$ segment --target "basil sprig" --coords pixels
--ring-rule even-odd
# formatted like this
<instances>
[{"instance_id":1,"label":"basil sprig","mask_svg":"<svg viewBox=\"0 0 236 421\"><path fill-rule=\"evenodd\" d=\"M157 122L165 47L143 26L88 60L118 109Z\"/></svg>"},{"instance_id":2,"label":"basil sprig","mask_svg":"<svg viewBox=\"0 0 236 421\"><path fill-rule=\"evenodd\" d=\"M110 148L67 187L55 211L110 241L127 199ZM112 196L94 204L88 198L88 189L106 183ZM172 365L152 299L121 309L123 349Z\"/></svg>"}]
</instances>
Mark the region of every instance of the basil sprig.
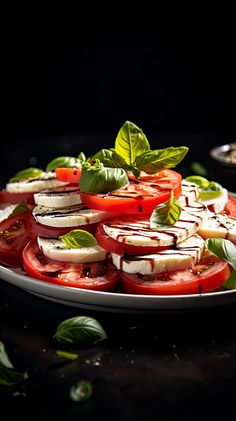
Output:
<instances>
[{"instance_id":1,"label":"basil sprig","mask_svg":"<svg viewBox=\"0 0 236 421\"><path fill-rule=\"evenodd\" d=\"M46 168L46 172L52 171L59 167L62 168L79 168L81 167L81 163L84 162L85 155L82 153L81 152L78 158L70 156L61 156L56 158L49 162Z\"/></svg>"},{"instance_id":2,"label":"basil sprig","mask_svg":"<svg viewBox=\"0 0 236 421\"><path fill-rule=\"evenodd\" d=\"M125 187L129 183L127 175L123 168L117 168L105 167L97 158L94 163L93 160L91 163L87 162L83 164L82 168L82 172L80 180L80 191L87 193L106 193Z\"/></svg>"},{"instance_id":3,"label":"basil sprig","mask_svg":"<svg viewBox=\"0 0 236 421\"><path fill-rule=\"evenodd\" d=\"M211 253L220 259L226 261L233 269L230 276L228 280L227 280L223 283L224 287L228 288L229 289L236 289L236 247L230 240L219 238L210 238L205 241L206 246Z\"/></svg>"},{"instance_id":4,"label":"basil sprig","mask_svg":"<svg viewBox=\"0 0 236 421\"><path fill-rule=\"evenodd\" d=\"M95 237L90 233L84 230L76 229L75 229L64 235L59 236L59 239L63 241L66 245L67 247L72 248L78 248L89 247L97 245L97 241Z\"/></svg>"},{"instance_id":5,"label":"basil sprig","mask_svg":"<svg viewBox=\"0 0 236 421\"><path fill-rule=\"evenodd\" d=\"M59 342L65 344L71 345L80 344L95 344L100 341L107 339L107 335L105 331L99 322L95 319L90 317L84 316L75 316L77 317L70 318L60 323L53 337Z\"/></svg>"},{"instance_id":6,"label":"basil sprig","mask_svg":"<svg viewBox=\"0 0 236 421\"><path fill-rule=\"evenodd\" d=\"M9 182L18 182L36 178L36 179L42 175L43 174L43 170L38 168L33 167L29 167L18 172L12 177L9 180Z\"/></svg>"},{"instance_id":7,"label":"basil sprig","mask_svg":"<svg viewBox=\"0 0 236 421\"><path fill-rule=\"evenodd\" d=\"M27 202L26 201L22 201L22 202L18 204L9 216L9 217L16 216L16 215L28 212L29 208L28 210Z\"/></svg>"},{"instance_id":8,"label":"basil sprig","mask_svg":"<svg viewBox=\"0 0 236 421\"><path fill-rule=\"evenodd\" d=\"M91 397L93 390L92 385L90 382L83 380L82 380L71 386L69 391L69 395L72 400L76 402L82 402L86 401Z\"/></svg>"},{"instance_id":9,"label":"basil sprig","mask_svg":"<svg viewBox=\"0 0 236 421\"><path fill-rule=\"evenodd\" d=\"M6 351L4 343L0 340L0 385L5 386L11 386L16 384L28 378L28 374L19 372L14 369L13 364L12 364Z\"/></svg>"},{"instance_id":10,"label":"basil sprig","mask_svg":"<svg viewBox=\"0 0 236 421\"><path fill-rule=\"evenodd\" d=\"M181 212L181 207L180 203L176 200L174 196L173 191L171 191L171 194L169 200L155 207L151 215L150 220L150 225L151 229L157 229L161 228L161 229L172 226L177 222L180 216Z\"/></svg>"},{"instance_id":11,"label":"basil sprig","mask_svg":"<svg viewBox=\"0 0 236 421\"><path fill-rule=\"evenodd\" d=\"M115 148L107 149L103 149L95 154L94 158L99 159L105 166L110 167L124 168L126 170L131 170L136 177L140 176L140 171L144 171L149 174L153 174L167 168L173 168L182 160L188 151L188 148L184 146L176 147L172 147L156 150L151 150L150 145L146 136L140 128L130 121L126 121L119 131L115 141Z\"/></svg>"}]
</instances>

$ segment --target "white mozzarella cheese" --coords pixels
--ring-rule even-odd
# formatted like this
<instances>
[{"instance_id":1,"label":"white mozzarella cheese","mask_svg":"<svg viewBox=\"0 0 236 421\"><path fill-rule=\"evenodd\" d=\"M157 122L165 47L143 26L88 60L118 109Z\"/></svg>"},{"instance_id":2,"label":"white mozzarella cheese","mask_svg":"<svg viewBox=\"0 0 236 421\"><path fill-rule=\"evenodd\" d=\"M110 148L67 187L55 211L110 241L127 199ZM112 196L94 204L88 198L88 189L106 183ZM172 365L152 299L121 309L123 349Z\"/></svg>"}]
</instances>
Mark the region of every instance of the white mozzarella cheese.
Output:
<instances>
[{"instance_id":1,"label":"white mozzarella cheese","mask_svg":"<svg viewBox=\"0 0 236 421\"><path fill-rule=\"evenodd\" d=\"M49 239L42 237L38 236L38 244L43 254L47 257L53 260L60 261L77 263L81 263L96 262L105 260L107 256L107 251L98 245L92 247L72 248L67 247L64 242L58 239Z\"/></svg>"},{"instance_id":2,"label":"white mozzarella cheese","mask_svg":"<svg viewBox=\"0 0 236 421\"><path fill-rule=\"evenodd\" d=\"M72 227L90 224L93 223L97 223L104 219L109 218L114 214L109 212L90 209L85 207L85 206L81 204L71 207L54 209L47 207L39 205L35 206L32 212L34 219L38 222L43 225L54 227Z\"/></svg>"},{"instance_id":3,"label":"white mozzarella cheese","mask_svg":"<svg viewBox=\"0 0 236 421\"><path fill-rule=\"evenodd\" d=\"M196 234L179 244L176 249L169 249L158 253L146 255L130 256L121 257L121 256L111 252L111 254L114 265L125 272L130 274L139 273L144 275L161 273L170 271L179 270L187 268L191 268L200 261L204 250L205 244L204 240Z\"/></svg>"},{"instance_id":4,"label":"white mozzarella cheese","mask_svg":"<svg viewBox=\"0 0 236 421\"><path fill-rule=\"evenodd\" d=\"M216 237L217 238L225 238L231 240L236 245L236 218L228 217L230 216L220 214L216 214L209 212L207 217L203 219L199 229L198 234L202 236L204 239Z\"/></svg>"},{"instance_id":5,"label":"white mozzarella cheese","mask_svg":"<svg viewBox=\"0 0 236 421\"><path fill-rule=\"evenodd\" d=\"M17 206L19 205L17 204L1 204L0 207L0 222L1 222L9 217Z\"/></svg>"},{"instance_id":6,"label":"white mozzarella cheese","mask_svg":"<svg viewBox=\"0 0 236 421\"><path fill-rule=\"evenodd\" d=\"M228 193L227 189L222 189L221 193L220 191L220 196L217 197L217 198L201 200L201 204L202 203L209 207L210 210L218 214L219 213L223 211L228 201Z\"/></svg>"},{"instance_id":7,"label":"white mozzarella cheese","mask_svg":"<svg viewBox=\"0 0 236 421\"><path fill-rule=\"evenodd\" d=\"M42 190L56 187L61 186L69 184L67 183L56 179L55 176L54 172L44 172L41 176L36 179L37 178L29 178L28 180L22 181L10 182L6 184L6 191L13 193L28 192L37 192Z\"/></svg>"},{"instance_id":8,"label":"white mozzarella cheese","mask_svg":"<svg viewBox=\"0 0 236 421\"><path fill-rule=\"evenodd\" d=\"M45 206L51 208L62 208L79 204L81 204L81 200L79 191L79 187L71 186L61 186L63 187L58 187L51 189L44 190L34 194L34 200L36 205L40 205Z\"/></svg>"},{"instance_id":9,"label":"white mozzarella cheese","mask_svg":"<svg viewBox=\"0 0 236 421\"><path fill-rule=\"evenodd\" d=\"M196 201L198 197L199 193L198 194L198 189L196 185L191 183L186 180L182 180L182 190L180 198L178 200L182 206L188 206L189 204L190 203Z\"/></svg>"},{"instance_id":10,"label":"white mozzarella cheese","mask_svg":"<svg viewBox=\"0 0 236 421\"><path fill-rule=\"evenodd\" d=\"M189 207L189 211L182 211L179 219L173 226L156 230L150 228L150 220L149 216L129 216L113 218L107 221L103 226L105 233L111 238L121 243L138 246L150 246L163 247L178 243L189 237L198 231L202 216L200 212L196 215Z\"/></svg>"}]
</instances>

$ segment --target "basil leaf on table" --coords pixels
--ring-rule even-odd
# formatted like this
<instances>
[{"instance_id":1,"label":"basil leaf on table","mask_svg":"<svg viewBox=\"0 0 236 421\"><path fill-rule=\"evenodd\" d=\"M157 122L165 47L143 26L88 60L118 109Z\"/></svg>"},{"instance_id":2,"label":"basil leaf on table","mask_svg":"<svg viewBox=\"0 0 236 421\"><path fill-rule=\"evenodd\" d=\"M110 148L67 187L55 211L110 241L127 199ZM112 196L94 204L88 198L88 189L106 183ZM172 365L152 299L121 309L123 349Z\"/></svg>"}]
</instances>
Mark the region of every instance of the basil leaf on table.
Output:
<instances>
[{"instance_id":1,"label":"basil leaf on table","mask_svg":"<svg viewBox=\"0 0 236 421\"><path fill-rule=\"evenodd\" d=\"M40 177L43 173L43 170L38 168L33 167L29 167L18 172L12 177L9 180L9 182L18 182L27 180L31 178L36 178Z\"/></svg>"},{"instance_id":2,"label":"basil leaf on table","mask_svg":"<svg viewBox=\"0 0 236 421\"><path fill-rule=\"evenodd\" d=\"M0 367L0 385L5 386L12 386L23 381L24 380L28 378L28 374L15 371L14 369L8 368L1 366Z\"/></svg>"},{"instance_id":3,"label":"basil leaf on table","mask_svg":"<svg viewBox=\"0 0 236 421\"><path fill-rule=\"evenodd\" d=\"M95 246L98 243L95 237L90 233L84 230L76 229L75 229L64 235L59 236L59 239L63 241L66 245L67 247L72 248L79 248Z\"/></svg>"},{"instance_id":4,"label":"basil leaf on table","mask_svg":"<svg viewBox=\"0 0 236 421\"><path fill-rule=\"evenodd\" d=\"M141 128L140 128L130 121L126 121L119 131L115 141L115 151L125 160L126 164L130 165L134 162L136 157L141 154L146 150L151 149L149 143L146 137Z\"/></svg>"},{"instance_id":5,"label":"basil leaf on table","mask_svg":"<svg viewBox=\"0 0 236 421\"><path fill-rule=\"evenodd\" d=\"M169 200L155 207L151 215L150 220L150 225L151 229L155 229L169 227L174 225L178 220L180 216L181 212L181 207L180 203L176 200L174 196L173 191L171 191L171 195Z\"/></svg>"},{"instance_id":6,"label":"basil leaf on table","mask_svg":"<svg viewBox=\"0 0 236 421\"><path fill-rule=\"evenodd\" d=\"M0 367L1 365L7 368L13 368L13 364L12 364L6 351L4 343L0 340Z\"/></svg>"},{"instance_id":7,"label":"basil leaf on table","mask_svg":"<svg viewBox=\"0 0 236 421\"><path fill-rule=\"evenodd\" d=\"M79 168L81 167L81 163L82 161L78 158L73 157L69 156L61 156L59 157L58 157L49 162L46 168L46 172L52 171L56 169L57 168Z\"/></svg>"},{"instance_id":8,"label":"basil leaf on table","mask_svg":"<svg viewBox=\"0 0 236 421\"><path fill-rule=\"evenodd\" d=\"M60 350L56 350L56 354L60 357L65 358L70 360L74 360L78 358L79 354L66 351Z\"/></svg>"},{"instance_id":9,"label":"basil leaf on table","mask_svg":"<svg viewBox=\"0 0 236 421\"><path fill-rule=\"evenodd\" d=\"M107 335L103 328L97 320L93 318L85 316L77 316L66 320L60 323L53 337L59 342L65 344L71 345L80 344L95 344L100 341L107 339Z\"/></svg>"},{"instance_id":10,"label":"basil leaf on table","mask_svg":"<svg viewBox=\"0 0 236 421\"><path fill-rule=\"evenodd\" d=\"M90 382L83 380L82 380L71 386L69 391L69 395L72 400L76 402L82 402L86 401L91 397L93 389L92 390L92 386Z\"/></svg>"},{"instance_id":11,"label":"basil leaf on table","mask_svg":"<svg viewBox=\"0 0 236 421\"><path fill-rule=\"evenodd\" d=\"M171 147L163 149L155 150L149 150L144 152L136 157L135 162L136 167L140 170L144 171L149 174L153 174L167 168L173 168L182 161L188 151L188 148L184 146L178 147Z\"/></svg>"},{"instance_id":12,"label":"basil leaf on table","mask_svg":"<svg viewBox=\"0 0 236 421\"><path fill-rule=\"evenodd\" d=\"M82 166L82 172L80 180L80 191L87 193L108 193L126 186L129 183L127 175L123 168L115 168L105 167L96 158L94 166L87 162Z\"/></svg>"}]
</instances>

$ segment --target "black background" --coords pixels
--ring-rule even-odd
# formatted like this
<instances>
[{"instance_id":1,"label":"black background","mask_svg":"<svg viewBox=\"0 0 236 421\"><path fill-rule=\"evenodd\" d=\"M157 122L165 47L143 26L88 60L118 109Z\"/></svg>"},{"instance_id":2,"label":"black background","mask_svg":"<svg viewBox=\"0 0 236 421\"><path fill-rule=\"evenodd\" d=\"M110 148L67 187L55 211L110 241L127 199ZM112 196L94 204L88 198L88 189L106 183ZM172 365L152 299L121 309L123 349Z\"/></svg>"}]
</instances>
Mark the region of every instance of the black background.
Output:
<instances>
[{"instance_id":1,"label":"black background","mask_svg":"<svg viewBox=\"0 0 236 421\"><path fill-rule=\"evenodd\" d=\"M118 131L126 120L132 121L142 128L148 138L152 148L183 144L190 146L193 155L188 160L199 160L208 155L210 147L234 140L236 132L235 115L235 41L234 28L226 18L197 19L193 22L189 19L169 21L160 28L162 17L158 15L155 26L150 21L149 30L144 27L141 20L133 21L133 27L128 33L125 29L129 26L129 19L113 25L113 30L105 30L102 24L99 31L91 26L85 31L81 30L82 16L77 24L61 21L55 26L39 21L18 22L16 27L10 26L2 44L2 116L1 131L5 149L4 159L2 163L2 183L14 172L33 164L43 167L53 158L60 155L75 155L83 150L88 154L104 146L112 147Z\"/></svg>"}]
</instances>

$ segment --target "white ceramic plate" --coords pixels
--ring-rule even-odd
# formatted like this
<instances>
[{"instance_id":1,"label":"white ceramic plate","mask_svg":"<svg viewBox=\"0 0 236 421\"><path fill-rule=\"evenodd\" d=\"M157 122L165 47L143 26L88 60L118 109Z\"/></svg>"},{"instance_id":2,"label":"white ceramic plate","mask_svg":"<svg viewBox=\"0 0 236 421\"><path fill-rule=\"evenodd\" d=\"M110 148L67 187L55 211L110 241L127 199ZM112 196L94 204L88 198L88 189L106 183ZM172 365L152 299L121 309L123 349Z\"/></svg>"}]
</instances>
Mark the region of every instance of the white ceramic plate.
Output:
<instances>
[{"instance_id":1,"label":"white ceramic plate","mask_svg":"<svg viewBox=\"0 0 236 421\"><path fill-rule=\"evenodd\" d=\"M197 294L189 295L162 296L152 295L153 296L108 292L104 292L85 290L76 288L60 286L35 279L27 276L14 270L0 266L0 278L5 281L42 298L70 306L81 308L86 308L101 311L132 313L153 313L162 311L183 310L188 310L200 308L205 308L236 303L236 290L223 291L219 292L207 293L201 295Z\"/></svg>"}]
</instances>

